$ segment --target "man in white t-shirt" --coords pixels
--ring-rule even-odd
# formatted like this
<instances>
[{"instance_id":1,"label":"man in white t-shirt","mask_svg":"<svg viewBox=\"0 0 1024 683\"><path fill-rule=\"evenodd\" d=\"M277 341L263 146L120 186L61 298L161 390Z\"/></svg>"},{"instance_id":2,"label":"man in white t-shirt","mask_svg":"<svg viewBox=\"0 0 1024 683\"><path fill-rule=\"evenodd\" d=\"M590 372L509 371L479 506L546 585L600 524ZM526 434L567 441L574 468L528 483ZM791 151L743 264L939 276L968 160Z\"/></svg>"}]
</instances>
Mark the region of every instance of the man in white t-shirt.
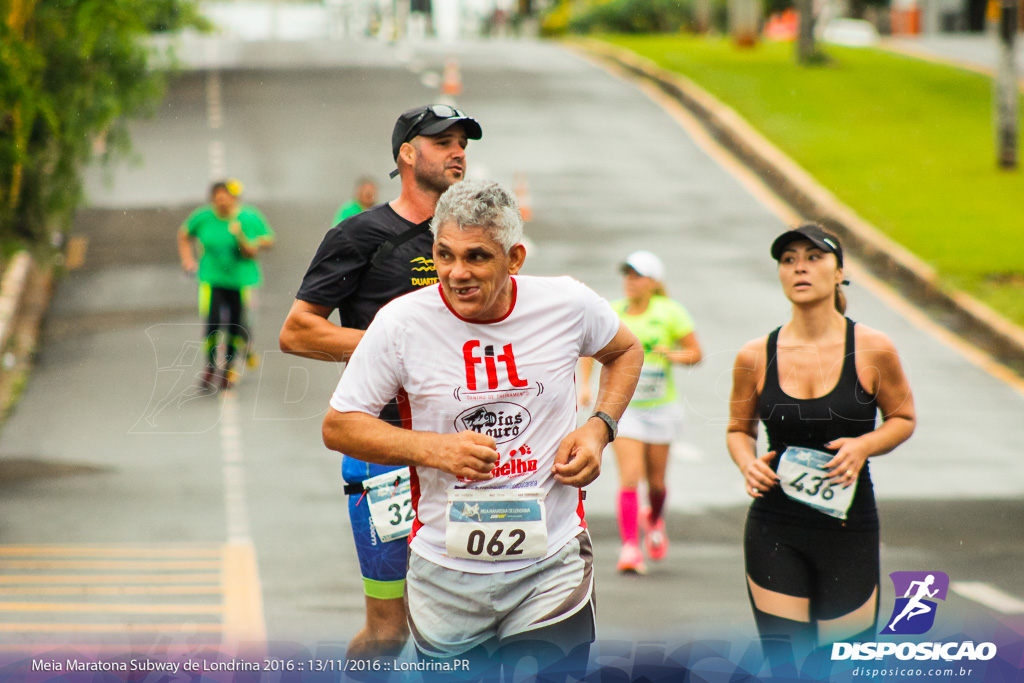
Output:
<instances>
[{"instance_id":1,"label":"man in white t-shirt","mask_svg":"<svg viewBox=\"0 0 1024 683\"><path fill-rule=\"evenodd\" d=\"M592 552L583 512L583 488L599 475L603 448L614 438L617 422L635 390L644 350L604 299L574 279L516 276L525 259L520 212L513 196L495 183L466 181L452 186L441 196L431 225L439 285L401 296L380 310L351 359L331 401L322 431L327 447L371 462L412 467L409 502L386 490L373 494L378 529L400 521L405 504L414 510L406 593L412 633L421 656L435 659L492 655L500 650L503 659L527 653L541 664L584 667L594 635ZM580 356L597 358L603 365L594 416L576 429L575 365ZM406 429L391 426L375 417L383 405L397 394Z\"/></svg>"}]
</instances>

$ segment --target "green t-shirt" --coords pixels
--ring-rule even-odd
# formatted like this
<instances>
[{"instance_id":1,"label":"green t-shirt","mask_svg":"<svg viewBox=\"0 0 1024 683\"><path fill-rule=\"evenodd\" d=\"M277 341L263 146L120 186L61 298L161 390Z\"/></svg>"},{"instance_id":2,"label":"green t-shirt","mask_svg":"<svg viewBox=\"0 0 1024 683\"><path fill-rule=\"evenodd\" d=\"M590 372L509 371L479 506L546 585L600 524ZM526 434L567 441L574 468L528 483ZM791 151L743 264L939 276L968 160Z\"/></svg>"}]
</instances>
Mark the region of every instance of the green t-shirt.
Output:
<instances>
[{"instance_id":1,"label":"green t-shirt","mask_svg":"<svg viewBox=\"0 0 1024 683\"><path fill-rule=\"evenodd\" d=\"M214 287L239 290L245 287L260 285L262 278L257 260L244 257L240 252L236 237L230 233L231 220L220 219L210 205L195 210L186 220L185 225L188 235L197 239L201 249L198 276L199 280ZM238 221L246 238L250 240L265 236L272 238L274 234L262 213L253 207L242 206L234 220Z\"/></svg>"},{"instance_id":2,"label":"green t-shirt","mask_svg":"<svg viewBox=\"0 0 1024 683\"><path fill-rule=\"evenodd\" d=\"M630 315L626 313L629 303L627 299L621 299L612 303L613 308L628 328L638 337L644 348L644 362L639 383L630 404L640 407L651 407L675 402L677 396L671 365L665 355L654 351L655 347L677 348L680 340L694 331L693 320L683 306L665 296L653 296L645 312L638 315Z\"/></svg>"},{"instance_id":3,"label":"green t-shirt","mask_svg":"<svg viewBox=\"0 0 1024 683\"><path fill-rule=\"evenodd\" d=\"M334 225L335 225L348 218L359 213L363 210L360 204L357 201L353 200L338 209L334 217Z\"/></svg>"}]
</instances>

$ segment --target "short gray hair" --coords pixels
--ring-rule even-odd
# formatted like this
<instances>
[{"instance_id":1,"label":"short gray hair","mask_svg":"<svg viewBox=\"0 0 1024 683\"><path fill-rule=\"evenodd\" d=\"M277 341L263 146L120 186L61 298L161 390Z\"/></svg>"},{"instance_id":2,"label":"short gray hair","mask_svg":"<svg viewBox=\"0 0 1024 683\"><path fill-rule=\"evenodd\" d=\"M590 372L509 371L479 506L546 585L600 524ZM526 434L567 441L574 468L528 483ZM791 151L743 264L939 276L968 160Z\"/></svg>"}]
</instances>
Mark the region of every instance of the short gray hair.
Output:
<instances>
[{"instance_id":1,"label":"short gray hair","mask_svg":"<svg viewBox=\"0 0 1024 683\"><path fill-rule=\"evenodd\" d=\"M523 222L518 203L514 195L495 182L466 180L450 186L441 196L430 224L435 240L442 226L452 223L460 230L476 227L484 228L506 253L523 240Z\"/></svg>"}]
</instances>

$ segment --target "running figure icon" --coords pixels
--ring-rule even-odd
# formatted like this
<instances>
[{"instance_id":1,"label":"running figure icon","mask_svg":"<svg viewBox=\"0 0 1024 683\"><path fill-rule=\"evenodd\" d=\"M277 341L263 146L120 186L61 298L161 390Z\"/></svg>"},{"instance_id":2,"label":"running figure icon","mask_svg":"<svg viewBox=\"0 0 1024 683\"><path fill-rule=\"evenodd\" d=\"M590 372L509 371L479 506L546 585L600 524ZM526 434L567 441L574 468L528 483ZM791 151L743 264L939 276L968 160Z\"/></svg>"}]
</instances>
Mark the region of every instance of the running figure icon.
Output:
<instances>
[{"instance_id":1,"label":"running figure icon","mask_svg":"<svg viewBox=\"0 0 1024 683\"><path fill-rule=\"evenodd\" d=\"M478 521L483 522L479 503L475 504L463 503L462 515L469 519L475 517Z\"/></svg>"},{"instance_id":2,"label":"running figure icon","mask_svg":"<svg viewBox=\"0 0 1024 683\"><path fill-rule=\"evenodd\" d=\"M938 588L929 592L929 588L935 582L935 576L930 573L923 581L914 581L910 583L903 598L910 598L901 612L889 625L889 630L894 631L896 623L905 616L909 622L913 617L931 612L934 607L922 601L926 597L933 597L939 592ZM912 597L911 593L915 591L916 586L916 592Z\"/></svg>"}]
</instances>

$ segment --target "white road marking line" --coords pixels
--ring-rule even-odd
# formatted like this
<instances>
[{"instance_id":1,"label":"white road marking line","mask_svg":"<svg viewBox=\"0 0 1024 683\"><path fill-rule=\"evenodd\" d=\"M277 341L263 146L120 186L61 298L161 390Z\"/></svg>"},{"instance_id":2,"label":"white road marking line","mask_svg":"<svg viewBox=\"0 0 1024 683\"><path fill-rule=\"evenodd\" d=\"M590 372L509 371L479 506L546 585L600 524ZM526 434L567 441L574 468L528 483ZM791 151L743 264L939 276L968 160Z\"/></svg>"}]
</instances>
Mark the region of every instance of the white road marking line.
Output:
<instances>
[{"instance_id":1,"label":"white road marking line","mask_svg":"<svg viewBox=\"0 0 1024 683\"><path fill-rule=\"evenodd\" d=\"M223 123L223 111L221 81L219 71L212 69L207 73L206 86L207 123L209 130L219 130ZM218 139L213 139L208 144L208 157L210 177L211 181L216 181L226 177L226 157L224 143Z\"/></svg>"},{"instance_id":2,"label":"white road marking line","mask_svg":"<svg viewBox=\"0 0 1024 683\"><path fill-rule=\"evenodd\" d=\"M1012 615L1024 614L1024 601L1001 590L987 583L981 582L953 582L950 587L957 594L1003 614Z\"/></svg>"},{"instance_id":3,"label":"white road marking line","mask_svg":"<svg viewBox=\"0 0 1024 683\"><path fill-rule=\"evenodd\" d=\"M223 392L223 410L220 422L220 434L225 488L224 495L228 537L228 542L234 544L251 544L243 466L243 450L241 442L241 430L238 421L237 397L233 391Z\"/></svg>"},{"instance_id":4,"label":"white road marking line","mask_svg":"<svg viewBox=\"0 0 1024 683\"><path fill-rule=\"evenodd\" d=\"M221 81L219 71L215 70L210 70L207 75L206 86L207 108L207 121L209 128L215 130L220 128L223 122L222 109L222 100Z\"/></svg>"},{"instance_id":5,"label":"white road marking line","mask_svg":"<svg viewBox=\"0 0 1024 683\"><path fill-rule=\"evenodd\" d=\"M224 391L222 395L222 411L220 423L224 485L224 499L227 533L227 543L224 548L225 605L224 632L225 644L232 645L242 642L262 642L266 637L265 617L256 551L251 538L243 461L242 433L237 396L234 391Z\"/></svg>"},{"instance_id":6,"label":"white road marking line","mask_svg":"<svg viewBox=\"0 0 1024 683\"><path fill-rule=\"evenodd\" d=\"M222 179L226 176L225 148L223 143L219 140L211 140L208 145L210 179L214 181Z\"/></svg>"},{"instance_id":7,"label":"white road marking line","mask_svg":"<svg viewBox=\"0 0 1024 683\"><path fill-rule=\"evenodd\" d=\"M221 395L222 415L218 425L222 457L227 541L224 552L225 601L224 637L227 644L242 642L262 642L267 637L257 557L251 535L245 485L244 455L240 414L235 391L223 391ZM220 73L213 67L208 73L206 84L207 110L207 125L214 132L223 126L223 101ZM226 150L222 139L214 138L208 144L209 173L212 182L227 177Z\"/></svg>"}]
</instances>

